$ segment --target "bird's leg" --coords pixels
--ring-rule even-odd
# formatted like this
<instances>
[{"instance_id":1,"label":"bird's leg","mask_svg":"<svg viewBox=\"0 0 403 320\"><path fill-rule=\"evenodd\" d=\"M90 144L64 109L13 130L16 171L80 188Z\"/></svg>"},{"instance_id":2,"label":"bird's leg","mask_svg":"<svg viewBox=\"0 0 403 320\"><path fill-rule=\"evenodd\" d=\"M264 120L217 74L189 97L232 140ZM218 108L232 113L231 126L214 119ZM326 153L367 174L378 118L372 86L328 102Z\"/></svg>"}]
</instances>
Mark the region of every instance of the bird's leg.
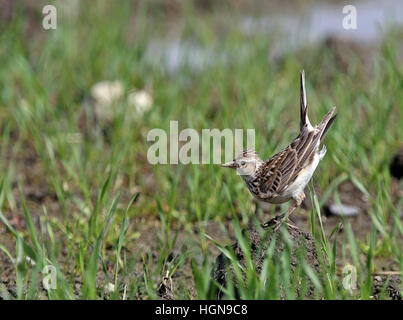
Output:
<instances>
[{"instance_id":1,"label":"bird's leg","mask_svg":"<svg viewBox=\"0 0 403 320\"><path fill-rule=\"evenodd\" d=\"M281 226L283 222L287 220L287 219L295 210L298 206L296 202L294 202L289 209L285 215L278 221L277 225L274 229L274 231L277 231Z\"/></svg>"},{"instance_id":2,"label":"bird's leg","mask_svg":"<svg viewBox=\"0 0 403 320\"><path fill-rule=\"evenodd\" d=\"M282 223L284 223L291 214L295 211L297 207L301 204L305 197L305 195L303 192L301 195L297 197L297 198L293 203L287 212L279 221L277 225L274 230L275 231L276 231L281 227ZM292 226L294 225L286 224L293 228L298 228L294 226Z\"/></svg>"}]
</instances>

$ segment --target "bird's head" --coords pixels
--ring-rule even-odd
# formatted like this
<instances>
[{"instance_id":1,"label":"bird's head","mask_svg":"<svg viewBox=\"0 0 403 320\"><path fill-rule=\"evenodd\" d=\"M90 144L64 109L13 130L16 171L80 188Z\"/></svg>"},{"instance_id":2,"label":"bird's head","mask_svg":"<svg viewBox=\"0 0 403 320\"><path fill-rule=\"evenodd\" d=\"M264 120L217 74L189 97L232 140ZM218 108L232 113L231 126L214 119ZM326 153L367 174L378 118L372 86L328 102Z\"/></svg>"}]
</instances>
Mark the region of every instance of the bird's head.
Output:
<instances>
[{"instance_id":1,"label":"bird's head","mask_svg":"<svg viewBox=\"0 0 403 320\"><path fill-rule=\"evenodd\" d=\"M263 162L258 155L254 150L245 150L231 161L223 164L220 166L236 169L238 174L242 176L245 179L253 178L260 166Z\"/></svg>"}]
</instances>

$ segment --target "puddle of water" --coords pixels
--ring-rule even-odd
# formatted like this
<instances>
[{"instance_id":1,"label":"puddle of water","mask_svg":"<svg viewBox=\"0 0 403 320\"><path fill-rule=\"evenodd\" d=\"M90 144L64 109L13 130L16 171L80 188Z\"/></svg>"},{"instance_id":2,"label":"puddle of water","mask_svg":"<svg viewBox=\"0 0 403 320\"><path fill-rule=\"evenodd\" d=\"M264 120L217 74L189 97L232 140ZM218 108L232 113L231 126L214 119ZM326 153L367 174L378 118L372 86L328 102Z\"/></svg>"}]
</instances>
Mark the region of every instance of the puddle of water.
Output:
<instances>
[{"instance_id":1,"label":"puddle of water","mask_svg":"<svg viewBox=\"0 0 403 320\"><path fill-rule=\"evenodd\" d=\"M357 30L344 30L342 22L344 17L343 10L344 4L334 4L324 3L313 6L309 8L301 15L296 15L295 12L277 15L267 15L257 19L248 17L242 22L241 27L244 32L248 34L253 34L275 29L279 32L285 35L290 35L291 39L296 37L301 38L305 41L315 42L320 41L329 36L336 36L351 40L358 42L368 42L372 43L380 40L382 36L382 32L388 29L392 25L403 25L403 1L399 0L394 0L372 1L362 1L355 4L357 15Z\"/></svg>"},{"instance_id":2,"label":"puddle of water","mask_svg":"<svg viewBox=\"0 0 403 320\"><path fill-rule=\"evenodd\" d=\"M382 33L394 25L403 26L403 1L397 0L371 1L362 1L354 4L357 10L357 30L344 30L342 21L344 17L343 10L344 4L338 4L322 3L305 9L302 14L290 13L272 13L258 18L245 16L236 24L245 35L262 35L277 34L282 36L276 38L275 45L271 48L270 57L278 56L288 50L295 50L302 45L320 42L330 36L335 36L359 43L378 43L382 38ZM179 39L153 39L149 44L147 55L147 60L152 64L166 67L170 73L174 73L184 66L189 67L191 71L196 72L215 64L233 62L246 56L253 48L247 43L235 53L202 46L196 43L186 42Z\"/></svg>"},{"instance_id":3,"label":"puddle of water","mask_svg":"<svg viewBox=\"0 0 403 320\"><path fill-rule=\"evenodd\" d=\"M183 66L189 67L191 71L195 72L200 71L204 68L214 65L232 63L238 59L242 59L253 49L251 46L245 45L239 48L234 52L226 51L211 47L204 47L198 44L187 41L180 41L179 39L165 40L153 40L149 42L147 52L146 58L149 63L159 65L165 66L170 73L174 73Z\"/></svg>"}]
</instances>

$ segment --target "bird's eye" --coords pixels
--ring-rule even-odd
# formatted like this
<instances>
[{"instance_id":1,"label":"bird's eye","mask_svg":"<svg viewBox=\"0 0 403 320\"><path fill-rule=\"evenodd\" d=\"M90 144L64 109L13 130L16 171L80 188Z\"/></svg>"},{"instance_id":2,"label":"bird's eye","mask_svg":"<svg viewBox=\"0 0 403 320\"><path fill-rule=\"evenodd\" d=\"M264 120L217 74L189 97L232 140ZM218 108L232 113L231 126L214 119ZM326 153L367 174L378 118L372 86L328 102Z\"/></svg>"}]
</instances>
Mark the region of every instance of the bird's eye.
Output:
<instances>
[{"instance_id":1,"label":"bird's eye","mask_svg":"<svg viewBox=\"0 0 403 320\"><path fill-rule=\"evenodd\" d=\"M241 161L241 165L244 166L245 166L246 162L245 161Z\"/></svg>"}]
</instances>

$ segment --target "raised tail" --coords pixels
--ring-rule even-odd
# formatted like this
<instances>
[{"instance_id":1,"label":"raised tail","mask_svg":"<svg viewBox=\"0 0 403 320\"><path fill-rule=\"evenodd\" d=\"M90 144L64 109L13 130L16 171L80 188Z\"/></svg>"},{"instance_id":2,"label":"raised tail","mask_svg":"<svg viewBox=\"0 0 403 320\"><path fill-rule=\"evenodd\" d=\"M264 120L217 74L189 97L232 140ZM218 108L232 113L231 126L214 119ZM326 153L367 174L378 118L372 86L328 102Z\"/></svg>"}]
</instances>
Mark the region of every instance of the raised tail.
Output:
<instances>
[{"instance_id":1,"label":"raised tail","mask_svg":"<svg viewBox=\"0 0 403 320\"><path fill-rule=\"evenodd\" d=\"M301 131L305 124L309 125L308 126L308 127L312 127L309 120L307 112L307 101L306 97L305 80L305 76L304 71L303 69L300 73L300 129Z\"/></svg>"},{"instance_id":2,"label":"raised tail","mask_svg":"<svg viewBox=\"0 0 403 320\"><path fill-rule=\"evenodd\" d=\"M336 107L334 105L324 117L317 127L320 131L320 141L322 141L326 134L329 129L333 123L337 116L337 114L333 116L334 110L335 112Z\"/></svg>"}]
</instances>

